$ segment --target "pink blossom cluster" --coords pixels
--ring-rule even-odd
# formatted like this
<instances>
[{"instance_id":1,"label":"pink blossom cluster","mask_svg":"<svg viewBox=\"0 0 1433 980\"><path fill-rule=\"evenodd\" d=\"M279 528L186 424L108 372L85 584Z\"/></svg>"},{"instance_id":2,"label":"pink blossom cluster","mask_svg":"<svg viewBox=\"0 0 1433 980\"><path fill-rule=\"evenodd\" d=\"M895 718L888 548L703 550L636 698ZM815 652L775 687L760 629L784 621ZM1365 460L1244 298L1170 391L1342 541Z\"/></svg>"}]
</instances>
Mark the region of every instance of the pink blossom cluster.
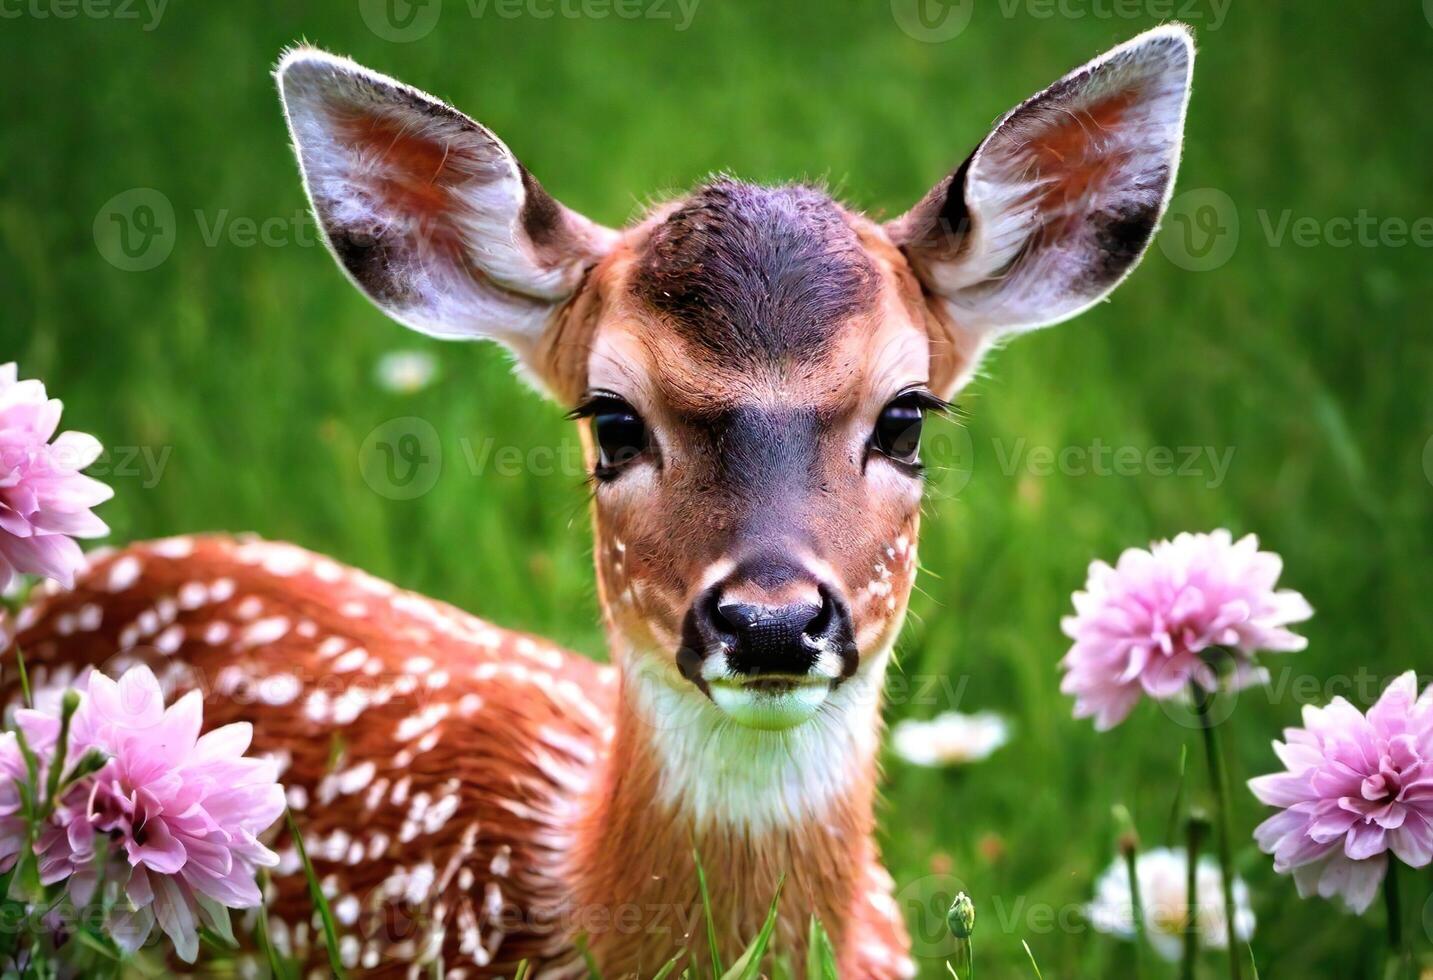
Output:
<instances>
[{"instance_id":1,"label":"pink blossom cluster","mask_svg":"<svg viewBox=\"0 0 1433 980\"><path fill-rule=\"evenodd\" d=\"M42 885L66 881L69 898L79 907L94 900L103 860L104 878L118 887L118 900L107 930L124 949L135 950L150 936L156 921L184 960L192 962L198 953L198 927L202 924L228 934L228 910L258 907L257 869L277 864L277 856L257 839L283 812L285 801L273 761L246 757L252 733L248 723L231 724L201 735L202 701L193 691L166 708L160 685L148 667L129 669L117 682L95 671L81 679L81 695L66 742L63 772L68 773L91 749L104 753L104 766L66 788L33 842ZM4 732L0 744L0 871L12 868L30 840L17 781L26 778L26 764L15 732ZM41 796L57 747L62 721L52 713L18 710L15 722L41 764Z\"/></svg>"},{"instance_id":2,"label":"pink blossom cluster","mask_svg":"<svg viewBox=\"0 0 1433 980\"><path fill-rule=\"evenodd\" d=\"M1388 868L1388 854L1417 869L1433 862L1433 685L1419 695L1415 674L1411 670L1393 681L1366 714L1342 698L1335 698L1326 708L1304 707L1304 726L1286 729L1284 741L1273 745L1286 770L1252 779L1248 784L1260 801L1280 809L1257 828L1255 838L1261 849L1273 856L1276 872L1292 874L1301 895L1341 896L1353 911L1362 912L1372 903Z\"/></svg>"},{"instance_id":3,"label":"pink blossom cluster","mask_svg":"<svg viewBox=\"0 0 1433 980\"><path fill-rule=\"evenodd\" d=\"M1075 642L1061 663L1065 671L1061 690L1075 697L1075 717L1094 717L1096 729L1108 730L1124 720L1143 695L1160 701L1180 695L1195 685L1212 692L1219 686L1218 666L1230 667L1226 684L1233 689L1260 682L1264 675L1252 659L1257 651L1279 652L1303 650L1307 641L1286 627L1311 617L1313 609L1299 592L1275 588L1283 567L1279 555L1261 551L1253 534L1236 541L1223 529L1207 534L1184 533L1146 549L1127 549L1113 567L1102 561L1092 562L1084 591L1073 594L1075 614L1062 620L1062 630Z\"/></svg>"},{"instance_id":4,"label":"pink blossom cluster","mask_svg":"<svg viewBox=\"0 0 1433 980\"><path fill-rule=\"evenodd\" d=\"M16 573L46 576L68 587L85 560L74 538L98 537L108 533L107 525L90 510L113 495L110 487L80 473L100 456L103 447L92 435L69 431L55 437L62 411L62 402L48 397L42 381L19 380L16 364L0 364L0 590L4 590Z\"/></svg>"}]
</instances>

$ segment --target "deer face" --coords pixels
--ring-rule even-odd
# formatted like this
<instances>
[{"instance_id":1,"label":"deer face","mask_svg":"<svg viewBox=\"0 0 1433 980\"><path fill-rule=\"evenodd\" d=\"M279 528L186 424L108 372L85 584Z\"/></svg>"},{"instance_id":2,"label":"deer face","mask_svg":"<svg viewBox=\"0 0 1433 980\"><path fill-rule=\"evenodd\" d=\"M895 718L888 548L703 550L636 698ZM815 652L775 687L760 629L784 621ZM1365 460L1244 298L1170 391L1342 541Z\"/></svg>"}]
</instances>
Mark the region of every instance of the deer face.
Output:
<instances>
[{"instance_id":1,"label":"deer face","mask_svg":"<svg viewBox=\"0 0 1433 980\"><path fill-rule=\"evenodd\" d=\"M721 179L664 209L633 232L609 275L613 307L594 327L578 414L590 417L600 576L611 619L631 647L671 653L682 678L742 723L778 728L803 719L859 666L861 654L888 646L910 586L921 485L918 450L922 413L942 402L932 393L930 343L919 285L879 227L847 213L820 191L802 187L763 188Z\"/></svg>"},{"instance_id":2,"label":"deer face","mask_svg":"<svg viewBox=\"0 0 1433 980\"><path fill-rule=\"evenodd\" d=\"M614 648L627 668L657 666L666 684L750 727L783 729L812 718L844 682L883 660L902 618L914 574L921 488L919 441L922 418L967 382L987 350L1007 336L1069 318L1105 296L1139 260L1167 201L1178 159L1192 54L1188 33L1172 26L1149 32L1069 75L1007 114L962 165L902 217L881 225L844 209L820 190L797 186L762 188L723 178L657 210L623 233L600 228L554 201L490 131L428 96L335 57L304 48L285 57L278 75L308 191L333 252L357 285L397 320L431 335L500 339L525 371L581 418L594 489L599 581Z\"/></svg>"}]
</instances>

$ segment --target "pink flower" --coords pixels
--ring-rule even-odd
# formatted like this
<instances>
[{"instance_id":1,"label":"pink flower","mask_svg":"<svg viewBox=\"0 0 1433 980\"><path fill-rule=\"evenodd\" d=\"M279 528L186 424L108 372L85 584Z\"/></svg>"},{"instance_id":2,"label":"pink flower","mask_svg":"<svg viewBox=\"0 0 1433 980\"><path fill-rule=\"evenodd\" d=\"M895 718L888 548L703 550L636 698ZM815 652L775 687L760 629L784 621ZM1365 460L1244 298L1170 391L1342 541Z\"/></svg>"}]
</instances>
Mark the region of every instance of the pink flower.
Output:
<instances>
[{"instance_id":1,"label":"pink flower","mask_svg":"<svg viewBox=\"0 0 1433 980\"><path fill-rule=\"evenodd\" d=\"M1251 779L1248 786L1261 802L1281 809L1255 830L1258 847L1273 856L1276 872L1293 873L1300 895L1342 896L1352 910L1361 914L1373 901L1387 868L1387 852L1416 869L1433 861L1433 686L1419 699L1415 674L1411 670L1392 682L1366 716L1343 698L1335 698L1327 708L1304 707L1304 728L1287 728L1284 743L1274 742L1275 751L1288 770Z\"/></svg>"},{"instance_id":2,"label":"pink flower","mask_svg":"<svg viewBox=\"0 0 1433 980\"><path fill-rule=\"evenodd\" d=\"M67 431L50 442L58 426L62 410L61 401L47 398L44 384L37 380L17 381L17 366L13 363L0 366L0 590L7 586L16 572L47 576L70 588L74 574L84 561L74 537L95 537L109 533L106 525L90 509L113 496L110 487L80 473L101 454L101 445L90 435Z\"/></svg>"},{"instance_id":3,"label":"pink flower","mask_svg":"<svg viewBox=\"0 0 1433 980\"><path fill-rule=\"evenodd\" d=\"M128 670L118 682L93 671L73 719L66 768L74 764L88 747L97 747L109 757L101 770L67 790L36 841L42 884L68 879L69 895L78 906L90 902L98 879L97 844L113 841L105 877L121 886L129 904L108 927L124 948L135 949L149 937L156 920L183 959L192 962L197 955L200 921L227 933L227 910L257 907L262 899L255 880L258 868L276 865L278 858L256 838L281 816L286 802L273 761L245 757L253 731L247 723L227 725L201 736L202 702L199 692L189 693L167 708L158 681L146 666ZM0 868L12 863L26 840L13 778L25 775L14 733L5 733L0 748L0 789ZM41 761L53 756L59 720L36 712L17 712L17 721Z\"/></svg>"},{"instance_id":4,"label":"pink flower","mask_svg":"<svg viewBox=\"0 0 1433 980\"><path fill-rule=\"evenodd\" d=\"M1143 693L1161 701L1182 694L1194 683L1209 691L1217 690L1219 657L1233 667L1227 682L1231 690L1263 681L1265 674L1252 663L1255 651L1285 652L1304 649L1307 641L1284 627L1311 617L1312 609L1300 593L1274 589L1283 566L1277 554L1259 551L1256 537L1251 534L1235 542L1228 530L1205 534L1180 534L1172 541L1155 542L1149 550L1127 549L1114 568L1099 560L1091 564L1085 591L1073 594L1075 614L1062 620L1062 631L1075 642L1061 663L1066 672L1060 690L1076 697L1075 717L1094 717L1097 730L1107 730L1124 721Z\"/></svg>"}]
</instances>

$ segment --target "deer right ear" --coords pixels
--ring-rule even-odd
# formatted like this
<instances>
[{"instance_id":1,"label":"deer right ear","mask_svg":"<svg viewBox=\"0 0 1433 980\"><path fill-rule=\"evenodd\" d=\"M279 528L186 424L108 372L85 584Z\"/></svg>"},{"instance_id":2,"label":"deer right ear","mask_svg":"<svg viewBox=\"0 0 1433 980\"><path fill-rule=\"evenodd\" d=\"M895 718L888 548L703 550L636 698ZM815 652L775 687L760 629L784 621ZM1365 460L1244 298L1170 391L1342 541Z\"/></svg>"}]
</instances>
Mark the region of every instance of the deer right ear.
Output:
<instances>
[{"instance_id":1,"label":"deer right ear","mask_svg":"<svg viewBox=\"0 0 1433 980\"><path fill-rule=\"evenodd\" d=\"M950 395L972 376L986 350L1007 336L1067 320L1106 296L1132 269L1146 249L1170 196L1179 161L1194 51L1190 32L1178 24L1148 31L1069 74L1006 114L967 160L907 213L885 227L931 296L942 336L934 337L932 382L939 394Z\"/></svg>"},{"instance_id":2,"label":"deer right ear","mask_svg":"<svg viewBox=\"0 0 1433 980\"><path fill-rule=\"evenodd\" d=\"M536 348L556 309L576 291L588 269L612 248L618 236L556 203L492 132L433 97L344 59L308 47L287 52L275 71L304 182L328 246L354 283L378 306L400 322L423 333L442 338L489 338L501 341L532 369Z\"/></svg>"}]
</instances>

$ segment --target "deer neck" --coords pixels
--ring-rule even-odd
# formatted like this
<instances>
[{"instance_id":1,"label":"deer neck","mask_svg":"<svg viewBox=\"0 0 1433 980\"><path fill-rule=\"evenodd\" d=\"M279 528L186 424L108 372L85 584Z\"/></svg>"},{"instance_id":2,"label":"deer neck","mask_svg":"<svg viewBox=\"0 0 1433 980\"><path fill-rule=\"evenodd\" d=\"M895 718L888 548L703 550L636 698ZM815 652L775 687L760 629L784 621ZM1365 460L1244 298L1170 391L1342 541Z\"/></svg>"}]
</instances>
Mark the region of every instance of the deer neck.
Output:
<instances>
[{"instance_id":1,"label":"deer neck","mask_svg":"<svg viewBox=\"0 0 1433 980\"><path fill-rule=\"evenodd\" d=\"M757 932L780 882L785 879L778 934L782 950L801 950L810 914L816 911L840 952L872 859L873 804L880 725L880 691L888 653L869 660L835 692L821 715L784 733L757 731L736 725L693 688L633 656L626 661L612 747L580 821L573 874L576 911L626 909L630 928L624 932L613 915L608 930L586 929L591 948L607 975L651 974L680 947L703 948L705 929L693 851L699 854L707 876L719 946L728 966Z\"/></svg>"}]
</instances>

